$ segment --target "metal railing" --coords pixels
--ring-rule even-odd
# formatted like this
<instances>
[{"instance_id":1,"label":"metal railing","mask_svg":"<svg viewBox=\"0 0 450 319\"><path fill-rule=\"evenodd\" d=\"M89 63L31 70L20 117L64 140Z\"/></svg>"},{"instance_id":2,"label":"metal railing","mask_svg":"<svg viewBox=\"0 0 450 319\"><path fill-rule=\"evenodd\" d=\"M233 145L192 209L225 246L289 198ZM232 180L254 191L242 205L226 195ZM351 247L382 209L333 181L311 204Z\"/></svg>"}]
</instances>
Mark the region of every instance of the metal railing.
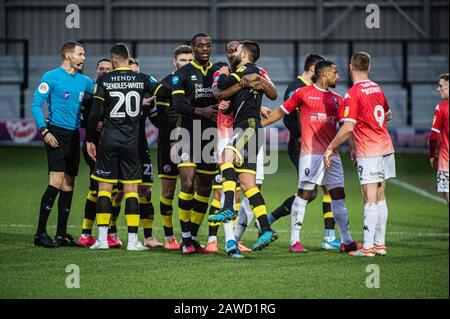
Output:
<instances>
[{"instance_id":1,"label":"metal railing","mask_svg":"<svg viewBox=\"0 0 450 319\"><path fill-rule=\"evenodd\" d=\"M21 75L21 79L17 81L5 81L0 78L0 85L20 85L20 118L25 118L25 92L28 88L29 80L29 41L25 39L0 39L0 44L5 44L6 48L5 52L8 53L8 44L18 44L22 46L22 60L23 62Z\"/></svg>"},{"instance_id":2,"label":"metal railing","mask_svg":"<svg viewBox=\"0 0 450 319\"><path fill-rule=\"evenodd\" d=\"M287 44L292 46L292 61L293 69L292 78L295 78L301 72L300 59L302 46L311 45L319 45L324 46L337 44L346 46L346 53L347 61L350 61L351 56L354 52L355 46L362 43L367 44L394 44L400 46L401 70L401 80L383 80L378 82L382 84L399 84L405 89L407 98L406 105L407 113L407 117L406 121L408 126L412 125L412 83L409 79L408 71L410 66L408 57L410 56L410 45L416 45L421 44L426 46L430 49L434 46L444 44L448 44L449 39L417 40L391 39L387 40L377 39L355 39L351 40L347 39L317 40L312 39L300 40L279 40L255 39L259 44ZM172 44L177 45L186 43L186 39L169 39L165 40L143 39L136 40L132 39L112 39L108 40L102 39L83 39L78 41L87 44L110 44L118 42L122 42L130 44L131 54L135 57L139 57L139 45L144 44ZM428 84L435 83L428 80L419 80L414 80L414 84ZM221 40L214 40L214 44L225 44L228 40L219 39ZM345 71L349 74L348 62L345 66ZM352 85L349 75L347 83L349 87ZM444 54L448 57L448 51Z\"/></svg>"}]
</instances>

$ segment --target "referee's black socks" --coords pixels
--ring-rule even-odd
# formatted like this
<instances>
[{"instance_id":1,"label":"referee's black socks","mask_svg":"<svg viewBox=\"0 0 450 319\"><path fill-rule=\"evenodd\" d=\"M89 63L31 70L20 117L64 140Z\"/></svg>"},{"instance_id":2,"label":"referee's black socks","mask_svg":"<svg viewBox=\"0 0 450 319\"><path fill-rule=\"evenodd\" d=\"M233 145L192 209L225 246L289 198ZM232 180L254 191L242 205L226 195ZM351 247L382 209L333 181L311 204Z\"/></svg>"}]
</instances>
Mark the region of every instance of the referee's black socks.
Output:
<instances>
[{"instance_id":1,"label":"referee's black socks","mask_svg":"<svg viewBox=\"0 0 450 319\"><path fill-rule=\"evenodd\" d=\"M43 195L41 200L39 217L38 226L36 233L38 235L42 235L40 234L46 233L46 227L49 215L54 204L56 198L60 190L50 185L49 184Z\"/></svg>"},{"instance_id":2,"label":"referee's black socks","mask_svg":"<svg viewBox=\"0 0 450 319\"><path fill-rule=\"evenodd\" d=\"M60 192L58 202L58 215L57 228L56 235L58 236L65 237L67 234L67 223L71 207L72 200L73 194L73 190L71 191L64 191L60 190Z\"/></svg>"}]
</instances>

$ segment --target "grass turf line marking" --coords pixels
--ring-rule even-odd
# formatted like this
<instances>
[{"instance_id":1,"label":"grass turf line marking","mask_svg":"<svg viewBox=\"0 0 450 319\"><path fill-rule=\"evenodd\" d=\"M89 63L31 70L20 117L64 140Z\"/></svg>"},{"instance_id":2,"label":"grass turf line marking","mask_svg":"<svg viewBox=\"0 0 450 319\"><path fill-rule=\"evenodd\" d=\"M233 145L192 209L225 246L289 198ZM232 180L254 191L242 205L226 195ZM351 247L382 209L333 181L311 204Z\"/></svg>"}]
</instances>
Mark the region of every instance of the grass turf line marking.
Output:
<instances>
[{"instance_id":1,"label":"grass turf line marking","mask_svg":"<svg viewBox=\"0 0 450 319\"><path fill-rule=\"evenodd\" d=\"M389 232L389 235L400 236L410 236L427 237L431 237L440 236L449 237L449 233L444 233L422 232L418 233L414 232ZM0 228L33 228L37 225L25 224L0 224ZM310 234L322 234L324 231L308 231L306 230L301 233ZM69 225L66 227L76 229L81 229L81 226L77 225ZM281 229L276 232L280 233L290 233L290 230ZM258 231L255 229L247 229L246 232L251 232L253 233ZM357 230L353 230L352 233L362 234L364 232ZM127 226L117 226L118 229L127 229ZM47 225L47 228L56 228L56 225ZM154 230L162 230L162 227L153 227Z\"/></svg>"},{"instance_id":2,"label":"grass turf line marking","mask_svg":"<svg viewBox=\"0 0 450 319\"><path fill-rule=\"evenodd\" d=\"M388 182L405 189L418 194L422 196L433 200L440 203L447 205L447 201L443 198L434 195L422 189L408 183L401 181L397 179L389 179Z\"/></svg>"}]
</instances>

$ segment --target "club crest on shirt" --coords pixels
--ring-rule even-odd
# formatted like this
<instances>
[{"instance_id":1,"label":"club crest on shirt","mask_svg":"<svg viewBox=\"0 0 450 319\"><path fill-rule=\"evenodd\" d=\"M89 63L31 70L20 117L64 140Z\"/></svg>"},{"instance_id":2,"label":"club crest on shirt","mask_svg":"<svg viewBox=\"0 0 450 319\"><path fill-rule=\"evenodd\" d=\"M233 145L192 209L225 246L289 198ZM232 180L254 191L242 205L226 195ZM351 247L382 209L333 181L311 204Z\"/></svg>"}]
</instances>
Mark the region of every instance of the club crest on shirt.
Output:
<instances>
[{"instance_id":1,"label":"club crest on shirt","mask_svg":"<svg viewBox=\"0 0 450 319\"><path fill-rule=\"evenodd\" d=\"M338 105L339 102L336 96L333 96L332 99L335 104Z\"/></svg>"},{"instance_id":2,"label":"club crest on shirt","mask_svg":"<svg viewBox=\"0 0 450 319\"><path fill-rule=\"evenodd\" d=\"M191 75L191 81L197 81L197 79L196 75Z\"/></svg>"},{"instance_id":3,"label":"club crest on shirt","mask_svg":"<svg viewBox=\"0 0 450 319\"><path fill-rule=\"evenodd\" d=\"M66 101L67 100L70 98L70 93L66 92L63 93L63 97Z\"/></svg>"}]
</instances>

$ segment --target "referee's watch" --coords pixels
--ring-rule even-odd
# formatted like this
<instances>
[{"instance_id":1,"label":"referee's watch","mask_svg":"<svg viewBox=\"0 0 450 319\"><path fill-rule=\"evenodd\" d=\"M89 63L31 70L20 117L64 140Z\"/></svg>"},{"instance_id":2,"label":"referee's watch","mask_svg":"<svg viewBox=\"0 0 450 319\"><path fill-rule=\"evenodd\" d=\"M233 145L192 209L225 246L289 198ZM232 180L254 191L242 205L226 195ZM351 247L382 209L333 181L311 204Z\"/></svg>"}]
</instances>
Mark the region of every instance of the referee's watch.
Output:
<instances>
[{"instance_id":1,"label":"referee's watch","mask_svg":"<svg viewBox=\"0 0 450 319\"><path fill-rule=\"evenodd\" d=\"M40 128L39 130L42 136L45 137L45 135L49 132L47 127L42 127L44 128Z\"/></svg>"}]
</instances>

